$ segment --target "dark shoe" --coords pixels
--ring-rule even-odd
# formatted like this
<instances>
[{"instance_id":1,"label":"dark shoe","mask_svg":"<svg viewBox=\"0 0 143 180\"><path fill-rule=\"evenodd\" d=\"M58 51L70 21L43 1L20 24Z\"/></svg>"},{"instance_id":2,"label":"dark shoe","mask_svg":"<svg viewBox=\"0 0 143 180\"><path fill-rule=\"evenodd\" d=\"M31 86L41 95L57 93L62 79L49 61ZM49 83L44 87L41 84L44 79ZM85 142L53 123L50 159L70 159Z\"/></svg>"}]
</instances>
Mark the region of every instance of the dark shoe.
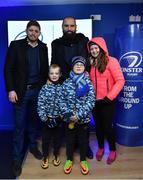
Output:
<instances>
[{"instance_id":1,"label":"dark shoe","mask_svg":"<svg viewBox=\"0 0 143 180\"><path fill-rule=\"evenodd\" d=\"M40 151L39 152L38 148L30 148L30 151L36 159L41 160L42 159L42 155Z\"/></svg>"},{"instance_id":2,"label":"dark shoe","mask_svg":"<svg viewBox=\"0 0 143 180\"><path fill-rule=\"evenodd\" d=\"M59 157L57 156L55 156L53 160L53 165L55 166L59 166L61 162Z\"/></svg>"},{"instance_id":3,"label":"dark shoe","mask_svg":"<svg viewBox=\"0 0 143 180\"><path fill-rule=\"evenodd\" d=\"M86 156L88 159L93 159L93 153L89 145L88 150Z\"/></svg>"},{"instance_id":4,"label":"dark shoe","mask_svg":"<svg viewBox=\"0 0 143 180\"><path fill-rule=\"evenodd\" d=\"M48 157L46 157L42 159L41 167L44 169L47 169L49 166L49 162Z\"/></svg>"},{"instance_id":5,"label":"dark shoe","mask_svg":"<svg viewBox=\"0 0 143 180\"><path fill-rule=\"evenodd\" d=\"M17 160L14 160L13 163L12 172L13 170L13 175L17 177L21 175L22 171L22 166L20 165L22 165L21 161Z\"/></svg>"}]
</instances>

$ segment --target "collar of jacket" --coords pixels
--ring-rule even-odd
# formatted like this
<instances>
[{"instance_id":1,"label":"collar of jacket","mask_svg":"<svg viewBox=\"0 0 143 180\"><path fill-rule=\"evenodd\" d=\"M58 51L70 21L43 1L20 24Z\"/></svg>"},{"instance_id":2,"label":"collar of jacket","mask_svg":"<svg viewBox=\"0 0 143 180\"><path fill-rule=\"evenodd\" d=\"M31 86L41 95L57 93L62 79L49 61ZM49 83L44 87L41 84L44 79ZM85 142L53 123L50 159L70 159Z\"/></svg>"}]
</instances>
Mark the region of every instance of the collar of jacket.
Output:
<instances>
[{"instance_id":1,"label":"collar of jacket","mask_svg":"<svg viewBox=\"0 0 143 180\"><path fill-rule=\"evenodd\" d=\"M34 45L30 42L28 38L27 39L28 45L29 45L34 48L37 46L38 46L38 39Z\"/></svg>"}]
</instances>

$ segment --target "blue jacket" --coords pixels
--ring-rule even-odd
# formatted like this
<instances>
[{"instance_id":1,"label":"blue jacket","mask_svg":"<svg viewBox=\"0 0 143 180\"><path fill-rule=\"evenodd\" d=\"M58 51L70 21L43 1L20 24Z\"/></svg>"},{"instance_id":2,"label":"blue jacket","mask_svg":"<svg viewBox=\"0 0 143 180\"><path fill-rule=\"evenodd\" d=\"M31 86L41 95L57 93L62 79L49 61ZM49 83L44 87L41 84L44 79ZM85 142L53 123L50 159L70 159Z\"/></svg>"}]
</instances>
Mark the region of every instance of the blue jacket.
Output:
<instances>
[{"instance_id":1,"label":"blue jacket","mask_svg":"<svg viewBox=\"0 0 143 180\"><path fill-rule=\"evenodd\" d=\"M48 117L50 117L55 118L60 116L59 100L60 96L61 86L60 84L56 84L50 83L52 84L48 84L44 85L40 91L38 98L38 113L40 118L43 122L47 121Z\"/></svg>"},{"instance_id":2,"label":"blue jacket","mask_svg":"<svg viewBox=\"0 0 143 180\"><path fill-rule=\"evenodd\" d=\"M71 79L73 78L69 78L66 80L65 81L62 86L62 89L60 97L60 105L62 112L62 114L68 113L72 113L75 111L78 118L78 119L77 123L80 124L88 123L90 120L90 115L93 108L95 104L95 94L93 86L91 82L87 76L85 76L85 79L88 84L90 89L88 93L85 96L81 97L78 98L76 95L76 87L75 82ZM64 121L69 122L69 118L65 118L67 117L65 115Z\"/></svg>"}]
</instances>

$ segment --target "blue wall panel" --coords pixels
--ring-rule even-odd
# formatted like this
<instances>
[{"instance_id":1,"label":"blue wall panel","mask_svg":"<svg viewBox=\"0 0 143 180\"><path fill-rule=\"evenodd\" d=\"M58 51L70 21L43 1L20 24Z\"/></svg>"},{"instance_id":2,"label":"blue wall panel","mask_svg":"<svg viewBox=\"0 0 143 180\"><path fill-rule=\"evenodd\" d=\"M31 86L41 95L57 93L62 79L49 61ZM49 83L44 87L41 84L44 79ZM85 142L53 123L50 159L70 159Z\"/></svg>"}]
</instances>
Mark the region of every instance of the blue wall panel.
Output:
<instances>
[{"instance_id":1,"label":"blue wall panel","mask_svg":"<svg viewBox=\"0 0 143 180\"><path fill-rule=\"evenodd\" d=\"M91 4L87 5L66 5L34 6L12 7L1 7L0 10L0 129L9 129L13 128L13 118L12 107L10 103L8 102L7 95L5 90L3 74L3 69L5 56L8 44L7 35L7 20L28 20L32 19L43 20L55 20L62 19L66 16L73 16L78 19L89 18L91 14L101 14L102 18L101 21L93 21L93 36L102 36L106 39L108 46L110 54L114 54L113 48L114 46L114 37L115 29L120 26L128 24L128 19L131 14L135 15L139 14L139 15L143 16L142 8L143 10L143 4L99 4L95 5Z\"/></svg>"}]
</instances>

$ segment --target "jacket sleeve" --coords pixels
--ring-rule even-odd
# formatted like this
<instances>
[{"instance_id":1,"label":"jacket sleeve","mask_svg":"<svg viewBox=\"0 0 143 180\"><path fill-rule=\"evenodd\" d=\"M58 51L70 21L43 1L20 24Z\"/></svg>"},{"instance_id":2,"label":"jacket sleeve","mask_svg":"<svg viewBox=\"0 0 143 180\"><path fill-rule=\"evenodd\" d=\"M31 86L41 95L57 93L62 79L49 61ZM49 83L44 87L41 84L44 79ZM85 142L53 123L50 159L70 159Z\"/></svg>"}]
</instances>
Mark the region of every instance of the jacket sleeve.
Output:
<instances>
[{"instance_id":1,"label":"jacket sleeve","mask_svg":"<svg viewBox=\"0 0 143 180\"><path fill-rule=\"evenodd\" d=\"M87 43L89 40L86 36L85 41L85 47L84 45L85 52L85 56L82 56L86 58L86 70L89 74L90 70L90 66L91 67L88 55ZM83 51L84 51L84 50L83 49Z\"/></svg>"},{"instance_id":2,"label":"jacket sleeve","mask_svg":"<svg viewBox=\"0 0 143 180\"><path fill-rule=\"evenodd\" d=\"M82 105L84 106L79 107L77 110L77 116L79 120L83 120L82 119L87 117L91 112L94 107L95 103L95 94L93 86L91 82L89 80L89 85L90 89L87 96L85 104Z\"/></svg>"},{"instance_id":3,"label":"jacket sleeve","mask_svg":"<svg viewBox=\"0 0 143 180\"><path fill-rule=\"evenodd\" d=\"M57 62L56 53L57 55L56 44L56 40L54 40L51 44L51 64L58 64Z\"/></svg>"},{"instance_id":4,"label":"jacket sleeve","mask_svg":"<svg viewBox=\"0 0 143 180\"><path fill-rule=\"evenodd\" d=\"M78 53L86 59L86 71L89 72L90 70L90 64L88 56L88 53L87 44L89 40L89 38L84 36L82 33L77 34L82 37L80 43L80 47L79 45L80 49L79 47L80 51L80 52Z\"/></svg>"},{"instance_id":5,"label":"jacket sleeve","mask_svg":"<svg viewBox=\"0 0 143 180\"><path fill-rule=\"evenodd\" d=\"M37 111L39 116L41 120L41 121L45 122L47 119L47 100L45 91L45 89L46 91L45 86L43 86L39 93L38 98L38 104Z\"/></svg>"},{"instance_id":6,"label":"jacket sleeve","mask_svg":"<svg viewBox=\"0 0 143 180\"><path fill-rule=\"evenodd\" d=\"M90 71L89 76L91 81L94 86L95 82L94 79L95 75L95 67L93 71L93 69L92 65Z\"/></svg>"},{"instance_id":7,"label":"jacket sleeve","mask_svg":"<svg viewBox=\"0 0 143 180\"><path fill-rule=\"evenodd\" d=\"M125 81L120 65L117 59L114 58L112 62L110 63L112 63L109 68L111 75L113 78L115 83L114 84L112 88L107 95L107 96L110 100L114 100L122 89L125 83Z\"/></svg>"},{"instance_id":8,"label":"jacket sleeve","mask_svg":"<svg viewBox=\"0 0 143 180\"><path fill-rule=\"evenodd\" d=\"M15 43L12 41L10 44L10 45L7 52L5 61L4 70L4 76L5 80L6 88L8 92L14 90L15 90L14 78L14 74L16 70L16 54Z\"/></svg>"}]
</instances>

